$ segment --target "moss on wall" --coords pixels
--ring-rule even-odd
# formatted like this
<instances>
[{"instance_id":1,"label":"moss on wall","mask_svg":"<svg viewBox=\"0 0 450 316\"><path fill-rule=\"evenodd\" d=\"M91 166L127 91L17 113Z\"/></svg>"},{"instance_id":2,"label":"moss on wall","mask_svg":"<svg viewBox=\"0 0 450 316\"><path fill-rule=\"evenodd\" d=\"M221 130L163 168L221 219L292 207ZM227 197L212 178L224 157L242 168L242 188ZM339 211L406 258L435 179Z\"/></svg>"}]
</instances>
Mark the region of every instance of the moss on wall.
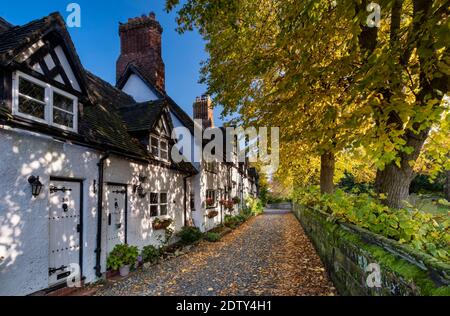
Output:
<instances>
[{"instance_id":1,"label":"moss on wall","mask_svg":"<svg viewBox=\"0 0 450 316\"><path fill-rule=\"evenodd\" d=\"M333 223L327 220L327 215L318 211L299 205L294 205L294 212L317 250L339 292L343 295L396 295L400 296L413 295L429 295L450 296L450 267L446 264L430 260L427 256L406 249L401 245L351 225ZM376 264L380 267L381 287L370 287L367 281L373 271L366 271L370 264Z\"/></svg>"}]
</instances>

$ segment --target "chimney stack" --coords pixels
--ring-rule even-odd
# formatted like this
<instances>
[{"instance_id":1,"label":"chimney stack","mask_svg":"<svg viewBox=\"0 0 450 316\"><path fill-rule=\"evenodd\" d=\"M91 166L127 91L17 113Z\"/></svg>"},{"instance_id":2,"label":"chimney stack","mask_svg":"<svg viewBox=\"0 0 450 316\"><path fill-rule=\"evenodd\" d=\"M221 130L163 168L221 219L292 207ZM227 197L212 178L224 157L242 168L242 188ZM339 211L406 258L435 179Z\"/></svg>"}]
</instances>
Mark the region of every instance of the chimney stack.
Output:
<instances>
[{"instance_id":1,"label":"chimney stack","mask_svg":"<svg viewBox=\"0 0 450 316\"><path fill-rule=\"evenodd\" d=\"M165 90L165 66L162 57L162 50L161 39L163 30L156 18L155 13L151 12L148 16L144 15L140 17L130 18L127 23L119 25L119 33L121 41L121 53L117 61L116 69L117 81L123 76L126 69L129 65L133 64L155 87L164 92Z\"/></svg>"},{"instance_id":2,"label":"chimney stack","mask_svg":"<svg viewBox=\"0 0 450 316\"><path fill-rule=\"evenodd\" d=\"M211 98L207 95L204 95L200 97L197 97L195 102L193 106L194 114L194 119L201 119L202 121L202 125L204 129L209 128L213 128L214 126L214 118Z\"/></svg>"}]
</instances>

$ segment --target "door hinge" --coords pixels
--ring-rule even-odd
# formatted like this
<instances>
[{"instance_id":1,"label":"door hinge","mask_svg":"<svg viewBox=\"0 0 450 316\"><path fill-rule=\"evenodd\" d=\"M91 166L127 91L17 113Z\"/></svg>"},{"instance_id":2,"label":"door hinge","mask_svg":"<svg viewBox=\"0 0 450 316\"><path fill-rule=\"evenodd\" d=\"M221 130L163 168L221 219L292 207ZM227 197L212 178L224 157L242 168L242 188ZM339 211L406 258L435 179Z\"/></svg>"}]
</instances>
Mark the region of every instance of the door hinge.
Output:
<instances>
[{"instance_id":1,"label":"door hinge","mask_svg":"<svg viewBox=\"0 0 450 316\"><path fill-rule=\"evenodd\" d=\"M60 188L53 186L51 186L50 189L50 193L62 192L64 193L68 191L72 191L72 189L64 187Z\"/></svg>"}]
</instances>

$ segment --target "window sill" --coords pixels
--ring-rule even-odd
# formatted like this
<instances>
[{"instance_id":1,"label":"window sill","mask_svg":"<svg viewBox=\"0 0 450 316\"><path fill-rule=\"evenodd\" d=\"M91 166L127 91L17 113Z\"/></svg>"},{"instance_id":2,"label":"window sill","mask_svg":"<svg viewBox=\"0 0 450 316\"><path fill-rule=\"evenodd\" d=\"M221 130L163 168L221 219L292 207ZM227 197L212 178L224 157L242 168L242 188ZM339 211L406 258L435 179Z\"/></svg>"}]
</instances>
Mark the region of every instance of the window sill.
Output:
<instances>
[{"instance_id":1,"label":"window sill","mask_svg":"<svg viewBox=\"0 0 450 316\"><path fill-rule=\"evenodd\" d=\"M77 130L68 128L59 127L59 125L54 124L50 124L46 121L43 121L39 119L36 119L28 117L19 113L13 113L13 120L16 122L26 124L30 126L32 126L39 127L41 131L36 132L43 133L47 132L51 133L53 132L60 135L68 135L79 136L79 134Z\"/></svg>"},{"instance_id":2,"label":"window sill","mask_svg":"<svg viewBox=\"0 0 450 316\"><path fill-rule=\"evenodd\" d=\"M173 220L171 216L167 215L162 215L164 216L156 216L150 217L150 220L153 221L159 220L162 221L169 220Z\"/></svg>"}]
</instances>

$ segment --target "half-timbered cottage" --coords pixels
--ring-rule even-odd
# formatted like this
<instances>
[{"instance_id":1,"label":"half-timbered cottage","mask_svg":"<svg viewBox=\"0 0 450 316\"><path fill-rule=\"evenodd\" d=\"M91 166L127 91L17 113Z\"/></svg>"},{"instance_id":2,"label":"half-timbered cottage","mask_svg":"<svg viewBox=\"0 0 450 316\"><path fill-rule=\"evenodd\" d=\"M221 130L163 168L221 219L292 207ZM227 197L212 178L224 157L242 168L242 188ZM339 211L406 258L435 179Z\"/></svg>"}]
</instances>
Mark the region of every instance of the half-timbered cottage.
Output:
<instances>
[{"instance_id":1,"label":"half-timbered cottage","mask_svg":"<svg viewBox=\"0 0 450 316\"><path fill-rule=\"evenodd\" d=\"M22 26L15 26L0 18L0 295L25 295L65 285L72 264L79 265L83 281L89 284L105 274L107 254L119 243L126 243L140 247L151 244L160 245L164 237L164 232L153 228L155 218L172 218L175 233L186 225L196 225L204 231L214 227L223 221L225 213L222 209L219 216L209 220L204 199L213 198L215 202L238 195L245 179L249 178L237 163L219 163L220 173L211 179L209 166L200 162L174 162L170 154L176 140L171 137L174 127L185 127L190 133L195 147L194 136L197 125L165 92L165 72L161 52L161 27L153 15L132 19L119 27L121 38L121 54L117 63L117 86L113 86L86 70L82 66L63 19L57 12Z\"/></svg>"}]
</instances>

